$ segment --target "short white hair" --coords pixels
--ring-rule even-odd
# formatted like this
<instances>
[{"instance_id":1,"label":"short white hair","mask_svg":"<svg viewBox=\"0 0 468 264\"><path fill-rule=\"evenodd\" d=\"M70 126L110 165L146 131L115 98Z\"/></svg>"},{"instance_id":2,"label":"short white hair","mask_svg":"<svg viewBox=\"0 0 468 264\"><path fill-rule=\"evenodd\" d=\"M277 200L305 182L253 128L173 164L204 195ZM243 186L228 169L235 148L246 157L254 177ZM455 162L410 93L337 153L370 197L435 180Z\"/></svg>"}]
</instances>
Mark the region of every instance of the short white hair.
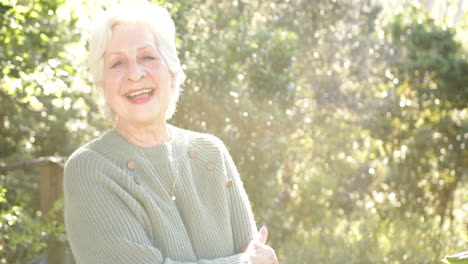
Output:
<instances>
[{"instance_id":1,"label":"short white hair","mask_svg":"<svg viewBox=\"0 0 468 264\"><path fill-rule=\"evenodd\" d=\"M175 26L168 11L159 5L145 1L140 1L136 3L125 5L118 5L105 11L102 18L98 20L92 33L89 42L88 66L93 82L98 87L102 85L104 77L104 55L107 47L112 36L112 30L115 25L122 23L141 23L148 26L151 31L154 35L156 40L156 45L173 78L171 100L168 110L165 115L166 119L170 119L175 112L180 93L182 89L181 87L186 77L183 71L177 52L175 42ZM98 89L106 113L111 119L115 120L115 114L106 102L101 89Z\"/></svg>"}]
</instances>

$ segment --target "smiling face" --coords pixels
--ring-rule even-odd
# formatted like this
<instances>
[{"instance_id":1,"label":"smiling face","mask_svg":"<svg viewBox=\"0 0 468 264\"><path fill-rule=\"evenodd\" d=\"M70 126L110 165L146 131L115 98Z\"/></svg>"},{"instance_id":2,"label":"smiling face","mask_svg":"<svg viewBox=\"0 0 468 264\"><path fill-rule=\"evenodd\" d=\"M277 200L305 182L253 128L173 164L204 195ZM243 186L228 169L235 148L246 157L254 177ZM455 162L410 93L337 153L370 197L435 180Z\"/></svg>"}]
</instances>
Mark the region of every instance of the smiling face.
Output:
<instances>
[{"instance_id":1,"label":"smiling face","mask_svg":"<svg viewBox=\"0 0 468 264\"><path fill-rule=\"evenodd\" d=\"M104 79L102 83L102 87L106 101L115 113L117 118L118 125L136 125L159 124L165 121L165 114L171 102L171 75L159 51L156 46L156 39L149 27L141 23L122 23L115 25L112 29L112 36L106 49L104 56Z\"/></svg>"}]
</instances>

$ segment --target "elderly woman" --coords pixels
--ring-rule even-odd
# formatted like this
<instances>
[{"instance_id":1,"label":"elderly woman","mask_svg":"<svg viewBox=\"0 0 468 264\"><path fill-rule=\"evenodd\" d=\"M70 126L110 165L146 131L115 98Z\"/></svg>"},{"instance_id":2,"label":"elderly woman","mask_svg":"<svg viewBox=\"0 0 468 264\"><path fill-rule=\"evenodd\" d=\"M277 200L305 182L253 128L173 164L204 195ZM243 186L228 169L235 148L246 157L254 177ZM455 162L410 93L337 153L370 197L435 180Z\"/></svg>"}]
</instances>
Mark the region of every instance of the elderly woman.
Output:
<instances>
[{"instance_id":1,"label":"elderly woman","mask_svg":"<svg viewBox=\"0 0 468 264\"><path fill-rule=\"evenodd\" d=\"M171 263L237 264L244 263L278 263L274 250L266 245L267 231L264 227L257 233L250 204L237 170L224 144L215 136L188 131L166 123L175 111L181 85L185 77L180 64L175 46L175 28L168 12L155 4L143 3L135 6L121 6L108 11L95 29L90 42L89 65L95 83L101 92L115 127L91 142L77 149L70 157L65 168L65 224L72 251L78 264L134 263L138 264Z\"/></svg>"}]
</instances>

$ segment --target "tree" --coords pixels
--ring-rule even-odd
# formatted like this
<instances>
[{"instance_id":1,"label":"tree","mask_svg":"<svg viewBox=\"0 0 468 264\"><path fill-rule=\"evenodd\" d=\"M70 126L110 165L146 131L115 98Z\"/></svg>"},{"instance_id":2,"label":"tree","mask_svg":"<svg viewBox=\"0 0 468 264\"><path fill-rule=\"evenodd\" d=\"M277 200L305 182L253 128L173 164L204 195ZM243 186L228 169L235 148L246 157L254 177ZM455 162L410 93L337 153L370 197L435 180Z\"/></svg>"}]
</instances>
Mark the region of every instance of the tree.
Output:
<instances>
[{"instance_id":1,"label":"tree","mask_svg":"<svg viewBox=\"0 0 468 264\"><path fill-rule=\"evenodd\" d=\"M1 67L0 80L0 164L24 161L43 156L69 154L79 143L82 136L92 136L90 131L81 132L80 124L94 121L92 111L97 112L90 95L70 88L80 72L73 63L74 54L70 53L70 47L80 40L75 26L77 21L72 11L65 8L65 1L56 1L2 1L0 5L0 63ZM38 172L32 168L21 171L0 171L0 188L2 195L0 199L0 262L15 263L23 263L41 252L47 240L53 237L56 228L50 226L52 222L42 222L38 210L37 190Z\"/></svg>"}]
</instances>

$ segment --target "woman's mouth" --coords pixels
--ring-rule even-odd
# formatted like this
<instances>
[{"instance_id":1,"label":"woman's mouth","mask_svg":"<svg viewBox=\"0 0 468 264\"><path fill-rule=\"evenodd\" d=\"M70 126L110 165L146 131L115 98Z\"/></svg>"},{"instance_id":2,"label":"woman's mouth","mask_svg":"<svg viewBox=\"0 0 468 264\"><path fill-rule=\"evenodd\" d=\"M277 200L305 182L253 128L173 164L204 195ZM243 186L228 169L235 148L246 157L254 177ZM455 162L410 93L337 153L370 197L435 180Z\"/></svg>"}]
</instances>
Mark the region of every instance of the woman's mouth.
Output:
<instances>
[{"instance_id":1,"label":"woman's mouth","mask_svg":"<svg viewBox=\"0 0 468 264\"><path fill-rule=\"evenodd\" d=\"M130 93L125 94L125 97L131 101L133 103L143 103L147 101L152 97L154 93L154 89L144 88L146 89L141 89L129 92Z\"/></svg>"}]
</instances>

